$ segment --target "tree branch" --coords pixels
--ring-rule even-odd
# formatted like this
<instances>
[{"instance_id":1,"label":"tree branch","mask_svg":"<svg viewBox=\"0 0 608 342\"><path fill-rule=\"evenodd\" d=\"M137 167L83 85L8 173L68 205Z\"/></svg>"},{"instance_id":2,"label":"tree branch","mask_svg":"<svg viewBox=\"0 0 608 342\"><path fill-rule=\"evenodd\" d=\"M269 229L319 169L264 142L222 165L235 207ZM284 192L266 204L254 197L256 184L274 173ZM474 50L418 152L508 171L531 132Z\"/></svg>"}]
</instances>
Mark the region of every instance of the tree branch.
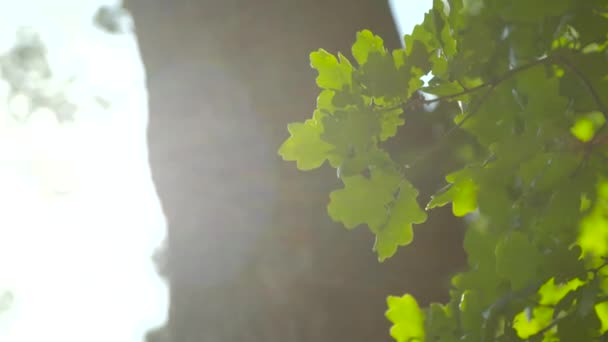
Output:
<instances>
[{"instance_id":1,"label":"tree branch","mask_svg":"<svg viewBox=\"0 0 608 342\"><path fill-rule=\"evenodd\" d=\"M522 72L539 65L551 62L555 56L547 55L533 61L510 70L501 76L495 79L474 87L466 89L457 93L439 97L432 99L425 99L422 96L413 98L404 104L403 103L393 107L380 109L383 111L389 111L401 108L406 112L410 108L423 104L429 104L442 101L446 101L479 91L486 88L490 88L481 97L472 107L465 117L456 125L450 128L440 139L444 140L465 124L480 108L484 102L488 99L495 88L503 82ZM427 156L432 154L442 144L435 144L435 145L415 158L405 167L410 168L422 160Z\"/></svg>"},{"instance_id":2,"label":"tree branch","mask_svg":"<svg viewBox=\"0 0 608 342\"><path fill-rule=\"evenodd\" d=\"M561 321L567 317L569 316L567 315L560 317L554 319L546 326L533 335L528 337L529 340L532 337L545 335L544 334L553 328Z\"/></svg>"},{"instance_id":3,"label":"tree branch","mask_svg":"<svg viewBox=\"0 0 608 342\"><path fill-rule=\"evenodd\" d=\"M503 82L513 77L517 74L539 65L547 63L553 60L554 57L552 55L548 55L528 63L515 68L511 69L501 76L493 80L471 88L469 88L457 93L443 96L432 99L424 100L423 103L426 104L454 99L477 91L485 88L490 87L494 88Z\"/></svg>"},{"instance_id":4,"label":"tree branch","mask_svg":"<svg viewBox=\"0 0 608 342\"><path fill-rule=\"evenodd\" d=\"M377 111L382 112L395 110L401 108L406 112L413 107L417 107L421 105L426 105L442 101L447 101L466 95L470 94L489 87L492 89L496 88L499 84L513 77L517 74L539 65L547 63L553 60L554 56L551 54L515 68L511 69L501 76L495 79L471 88L468 88L460 92L431 99L426 99L422 96L412 97L407 102L386 108L382 108ZM459 128L472 115L467 115L459 124L456 128ZM484 98L490 97L490 91L484 95ZM482 103L485 99L481 101Z\"/></svg>"},{"instance_id":5,"label":"tree branch","mask_svg":"<svg viewBox=\"0 0 608 342\"><path fill-rule=\"evenodd\" d=\"M572 63L562 56L561 55L555 57L556 62L561 65L568 69L579 78L591 96L598 107L599 111L603 114L608 121L608 110L606 106L601 99L600 95L593 86L588 78Z\"/></svg>"},{"instance_id":6,"label":"tree branch","mask_svg":"<svg viewBox=\"0 0 608 342\"><path fill-rule=\"evenodd\" d=\"M492 85L490 89L483 94L475 104L471 106L471 110L467 113L459 123L451 127L439 138L441 140L414 158L411 162L406 165L406 168L412 168L412 167L433 154L437 150L443 147L443 143L455 132L463 126L470 118L476 114L483 104L489 97L496 85Z\"/></svg>"}]
</instances>

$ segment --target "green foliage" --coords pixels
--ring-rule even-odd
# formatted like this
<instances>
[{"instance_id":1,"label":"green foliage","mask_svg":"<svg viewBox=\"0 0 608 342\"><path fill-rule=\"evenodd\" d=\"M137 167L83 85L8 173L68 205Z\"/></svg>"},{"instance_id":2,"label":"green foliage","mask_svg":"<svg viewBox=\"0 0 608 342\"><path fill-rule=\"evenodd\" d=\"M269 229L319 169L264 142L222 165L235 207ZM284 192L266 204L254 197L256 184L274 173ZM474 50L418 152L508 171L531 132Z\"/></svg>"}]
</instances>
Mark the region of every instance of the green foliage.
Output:
<instances>
[{"instance_id":1,"label":"green foliage","mask_svg":"<svg viewBox=\"0 0 608 342\"><path fill-rule=\"evenodd\" d=\"M349 229L365 224L376 237L374 248L381 262L414 239L412 226L426 221L422 200L427 211L451 204L454 216L470 218L464 242L469 269L453 277L449 302L420 309L413 296L389 297L386 317L394 324L390 334L398 341L547 341L578 342L608 340L608 157L606 124L608 93L608 0L511 0L437 0L420 25L404 38L405 48L388 52L381 38L366 30L359 32L352 47L353 64L342 53L335 56L321 49L309 56L321 90L312 119L288 125L290 136L278 151L285 160L296 161L299 170L317 169L327 160L345 186L331 193L328 214ZM385 149L383 143L394 138L400 127L423 112L422 105L434 103L449 104L432 116L441 122L453 121L443 140L456 131L463 133L450 140L448 148L463 152L460 165L444 176L448 184L429 199L422 199L408 176L427 151L404 161ZM430 73L433 77L426 86L421 78ZM420 92L434 94L435 98L421 97Z\"/></svg>"},{"instance_id":2,"label":"green foliage","mask_svg":"<svg viewBox=\"0 0 608 342\"><path fill-rule=\"evenodd\" d=\"M398 297L390 296L387 298L388 308L386 315L389 320L394 324L390 332L392 337L398 342L419 341L424 341L425 337L424 322L424 316L415 299L409 295L405 295L402 297Z\"/></svg>"}]
</instances>

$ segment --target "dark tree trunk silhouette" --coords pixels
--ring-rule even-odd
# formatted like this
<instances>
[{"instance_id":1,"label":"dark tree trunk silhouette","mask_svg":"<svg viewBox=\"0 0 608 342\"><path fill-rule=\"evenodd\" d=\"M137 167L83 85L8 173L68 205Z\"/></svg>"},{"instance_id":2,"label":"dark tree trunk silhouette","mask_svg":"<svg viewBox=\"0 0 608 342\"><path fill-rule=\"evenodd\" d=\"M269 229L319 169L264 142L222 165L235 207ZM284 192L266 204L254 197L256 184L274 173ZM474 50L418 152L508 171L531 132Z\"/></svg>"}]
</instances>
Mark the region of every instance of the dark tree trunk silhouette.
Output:
<instances>
[{"instance_id":1,"label":"dark tree trunk silhouette","mask_svg":"<svg viewBox=\"0 0 608 342\"><path fill-rule=\"evenodd\" d=\"M446 298L449 277L464 264L460 227L445 210L424 225L415 227L415 242L382 265L371 251L374 237L362 228L352 233L331 222L326 211L329 191L340 185L330 168L308 173L297 172L295 164L282 162L275 151L287 136L286 123L305 120L313 111L318 90L313 82L317 74L309 67L308 54L320 47L349 54L356 31L367 28L383 37L388 48L399 47L399 42L387 3L383 1L288 1L284 0L262 1L127 0L127 6L133 13L141 49L148 73L151 102L150 140L152 169L170 225L169 258L168 270L172 288L172 305L169 328L174 342L225 341L389 341L389 323L384 317L386 295L410 292L424 303ZM428 193L437 190L444 181L430 173L424 181ZM426 145L430 135L418 134L419 140L405 139L410 143Z\"/></svg>"}]
</instances>

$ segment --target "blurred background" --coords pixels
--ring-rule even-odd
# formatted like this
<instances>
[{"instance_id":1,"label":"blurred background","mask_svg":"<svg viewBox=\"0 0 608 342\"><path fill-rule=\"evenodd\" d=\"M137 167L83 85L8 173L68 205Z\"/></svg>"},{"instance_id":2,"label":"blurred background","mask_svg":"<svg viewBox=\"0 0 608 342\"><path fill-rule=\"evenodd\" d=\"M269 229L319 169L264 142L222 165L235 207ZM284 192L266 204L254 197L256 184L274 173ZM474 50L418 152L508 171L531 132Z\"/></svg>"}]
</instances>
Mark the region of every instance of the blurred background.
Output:
<instances>
[{"instance_id":1,"label":"blurred background","mask_svg":"<svg viewBox=\"0 0 608 342\"><path fill-rule=\"evenodd\" d=\"M333 170L327 167L311 172L299 172L294 163L282 162L276 151L288 136L287 123L309 119L316 104L316 72L309 67L308 53L319 48L349 54L356 32L367 28L384 38L386 48L400 48L400 33L408 33L407 25L394 23L389 2L376 0L258 0L126 0L126 7L132 12L147 73L150 96L150 118L149 139L153 176L171 226L163 270L171 283L171 318L166 330L151 334L150 342L318 341L389 342L389 323L384 317L386 296L412 293L422 305L447 299L450 277L464 266L461 223L453 219L449 209L434 212L427 223L415 227L415 242L381 265L372 251L373 237L363 226L350 233L329 218L326 209L330 191L341 186ZM393 142L394 148L427 146L433 143L432 127L414 118ZM421 189L421 203L445 184L431 163L413 180ZM407 0L391 1L392 8L403 7ZM422 21L420 12L409 20Z\"/></svg>"}]
</instances>

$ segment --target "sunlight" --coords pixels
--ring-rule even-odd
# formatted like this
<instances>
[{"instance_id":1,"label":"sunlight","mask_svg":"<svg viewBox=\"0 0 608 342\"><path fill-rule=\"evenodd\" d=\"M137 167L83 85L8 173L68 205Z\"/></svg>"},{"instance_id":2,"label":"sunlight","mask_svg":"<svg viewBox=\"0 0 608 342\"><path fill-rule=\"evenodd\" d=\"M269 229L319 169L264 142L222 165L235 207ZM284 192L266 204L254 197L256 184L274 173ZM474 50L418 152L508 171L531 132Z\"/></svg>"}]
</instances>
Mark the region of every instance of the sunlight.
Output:
<instances>
[{"instance_id":1,"label":"sunlight","mask_svg":"<svg viewBox=\"0 0 608 342\"><path fill-rule=\"evenodd\" d=\"M147 330L165 322L168 309L168 287L159 276L150 257L166 238L166 223L149 170L146 137L148 108L144 71L134 34L111 34L93 25L93 17L100 5L117 1L68 0L53 2L38 0L19 2L1 0L3 7L10 14L0 25L0 203L3 210L0 220L0 340L8 342L53 341L76 342L141 342ZM17 53L19 48L26 49L26 55Z\"/></svg>"},{"instance_id":2,"label":"sunlight","mask_svg":"<svg viewBox=\"0 0 608 342\"><path fill-rule=\"evenodd\" d=\"M415 1L407 0L389 0L389 5L400 37L410 33L415 26L423 21L425 12L432 8L432 0L419 0Z\"/></svg>"}]
</instances>

